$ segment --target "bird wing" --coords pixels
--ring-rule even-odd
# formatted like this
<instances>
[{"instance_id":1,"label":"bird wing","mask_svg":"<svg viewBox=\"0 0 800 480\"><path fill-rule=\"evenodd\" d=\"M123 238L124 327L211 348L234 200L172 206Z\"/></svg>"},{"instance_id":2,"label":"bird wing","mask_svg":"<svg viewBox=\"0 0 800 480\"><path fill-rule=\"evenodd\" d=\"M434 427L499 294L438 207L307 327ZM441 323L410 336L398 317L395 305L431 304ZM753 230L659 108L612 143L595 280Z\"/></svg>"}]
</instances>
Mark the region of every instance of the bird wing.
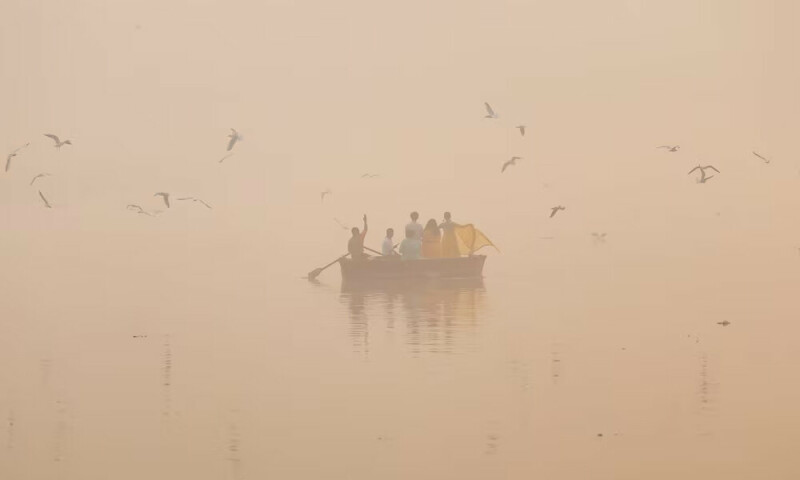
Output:
<instances>
[{"instance_id":1,"label":"bird wing","mask_svg":"<svg viewBox=\"0 0 800 480\"><path fill-rule=\"evenodd\" d=\"M44 136L48 137L54 140L57 145L58 143L59 145L60 141L59 137L53 134L44 134Z\"/></svg>"},{"instance_id":2,"label":"bird wing","mask_svg":"<svg viewBox=\"0 0 800 480\"><path fill-rule=\"evenodd\" d=\"M196 200L192 197L179 197L181 198L177 198L177 200L181 201L186 200Z\"/></svg>"},{"instance_id":3,"label":"bird wing","mask_svg":"<svg viewBox=\"0 0 800 480\"><path fill-rule=\"evenodd\" d=\"M761 155L754 151L752 153L759 158L765 161L769 161L769 160Z\"/></svg>"},{"instance_id":4,"label":"bird wing","mask_svg":"<svg viewBox=\"0 0 800 480\"><path fill-rule=\"evenodd\" d=\"M553 218L558 211L559 209L556 207L554 207L551 209L551 213L549 218Z\"/></svg>"},{"instance_id":5,"label":"bird wing","mask_svg":"<svg viewBox=\"0 0 800 480\"><path fill-rule=\"evenodd\" d=\"M700 169L702 173L702 168L700 166L696 166L691 170L687 173L690 175L697 170Z\"/></svg>"},{"instance_id":6,"label":"bird wing","mask_svg":"<svg viewBox=\"0 0 800 480\"><path fill-rule=\"evenodd\" d=\"M486 110L490 115L494 116L496 115L492 108L488 103L489 102L484 102Z\"/></svg>"},{"instance_id":7,"label":"bird wing","mask_svg":"<svg viewBox=\"0 0 800 480\"><path fill-rule=\"evenodd\" d=\"M234 155L233 153L226 155L219 160L219 163L221 163L226 159Z\"/></svg>"},{"instance_id":8,"label":"bird wing","mask_svg":"<svg viewBox=\"0 0 800 480\"><path fill-rule=\"evenodd\" d=\"M657 147L658 148L663 148L670 149L674 147L671 146L666 145Z\"/></svg>"},{"instance_id":9,"label":"bird wing","mask_svg":"<svg viewBox=\"0 0 800 480\"><path fill-rule=\"evenodd\" d=\"M38 191L40 197L43 201L46 207L48 208L52 208L48 201L42 193L40 190L39 193Z\"/></svg>"},{"instance_id":10,"label":"bird wing","mask_svg":"<svg viewBox=\"0 0 800 480\"><path fill-rule=\"evenodd\" d=\"M512 164L512 161L508 161L504 163L502 167L501 172L502 173L506 170L508 166Z\"/></svg>"},{"instance_id":11,"label":"bird wing","mask_svg":"<svg viewBox=\"0 0 800 480\"><path fill-rule=\"evenodd\" d=\"M720 173L719 169L718 171L714 166L711 165L709 165L704 168L706 168L711 169L718 173Z\"/></svg>"},{"instance_id":12,"label":"bird wing","mask_svg":"<svg viewBox=\"0 0 800 480\"><path fill-rule=\"evenodd\" d=\"M518 127L522 136L526 135L525 134L525 126L520 126Z\"/></svg>"},{"instance_id":13,"label":"bird wing","mask_svg":"<svg viewBox=\"0 0 800 480\"><path fill-rule=\"evenodd\" d=\"M210 205L204 201L200 199L197 199L197 201L198 201L208 208L208 209L212 209L211 205Z\"/></svg>"},{"instance_id":14,"label":"bird wing","mask_svg":"<svg viewBox=\"0 0 800 480\"><path fill-rule=\"evenodd\" d=\"M31 185L33 185L35 181L39 178L43 177L44 176L43 174L39 174L34 177L33 178L30 184Z\"/></svg>"},{"instance_id":15,"label":"bird wing","mask_svg":"<svg viewBox=\"0 0 800 480\"><path fill-rule=\"evenodd\" d=\"M236 135L231 135L231 137L227 147L227 151L230 151L234 146L238 139L238 136Z\"/></svg>"},{"instance_id":16,"label":"bird wing","mask_svg":"<svg viewBox=\"0 0 800 480\"><path fill-rule=\"evenodd\" d=\"M19 151L29 146L30 144L31 143L26 143L26 144L14 150L12 153L15 154Z\"/></svg>"}]
</instances>

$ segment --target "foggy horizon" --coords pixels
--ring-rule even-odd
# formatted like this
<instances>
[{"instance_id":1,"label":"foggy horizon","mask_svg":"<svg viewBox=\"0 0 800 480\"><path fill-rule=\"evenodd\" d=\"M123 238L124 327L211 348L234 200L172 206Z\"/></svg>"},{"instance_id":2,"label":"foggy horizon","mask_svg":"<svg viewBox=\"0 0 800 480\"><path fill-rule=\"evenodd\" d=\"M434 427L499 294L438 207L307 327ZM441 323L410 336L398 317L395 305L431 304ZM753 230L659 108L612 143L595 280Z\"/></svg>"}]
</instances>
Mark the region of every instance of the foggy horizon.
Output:
<instances>
[{"instance_id":1,"label":"foggy horizon","mask_svg":"<svg viewBox=\"0 0 800 480\"><path fill-rule=\"evenodd\" d=\"M362 1L76 0L0 3L5 24L0 33L0 143L8 171L0 170L0 202L4 220L0 360L0 478L132 478L555 478L794 478L800 470L788 447L798 440L792 367L799 359L791 340L799 310L792 296L800 285L800 228L796 219L800 165L794 133L800 129L800 35L794 27L800 5L787 0L566 2L473 0L384 4ZM487 257L480 282L353 287L343 280L344 266L333 265L309 283L308 274L348 252L349 228L370 220L365 246L379 250L387 227L400 243L412 210L425 222L452 211L454 222L475 225L498 247L478 251ZM704 184L693 167L718 168ZM243 136L228 152L231 128ZM48 133L72 141L58 149ZM486 118L486 101L499 118ZM169 208L156 192L170 193Z\"/></svg>"}]
</instances>

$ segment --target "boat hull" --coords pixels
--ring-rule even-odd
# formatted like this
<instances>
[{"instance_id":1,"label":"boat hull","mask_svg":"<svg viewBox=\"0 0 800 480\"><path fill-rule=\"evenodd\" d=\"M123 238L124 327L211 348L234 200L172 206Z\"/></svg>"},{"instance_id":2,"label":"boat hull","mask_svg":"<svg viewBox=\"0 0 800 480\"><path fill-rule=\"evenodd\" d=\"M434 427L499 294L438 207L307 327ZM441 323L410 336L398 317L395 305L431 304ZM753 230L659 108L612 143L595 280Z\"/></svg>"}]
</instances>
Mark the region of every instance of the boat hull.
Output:
<instances>
[{"instance_id":1,"label":"boat hull","mask_svg":"<svg viewBox=\"0 0 800 480\"><path fill-rule=\"evenodd\" d=\"M343 259L339 261L343 280L351 282L362 281L405 279L472 278L481 278L486 256L482 255L475 255L466 257L408 260L403 260L398 257L376 257L361 261L355 261L348 259Z\"/></svg>"}]
</instances>

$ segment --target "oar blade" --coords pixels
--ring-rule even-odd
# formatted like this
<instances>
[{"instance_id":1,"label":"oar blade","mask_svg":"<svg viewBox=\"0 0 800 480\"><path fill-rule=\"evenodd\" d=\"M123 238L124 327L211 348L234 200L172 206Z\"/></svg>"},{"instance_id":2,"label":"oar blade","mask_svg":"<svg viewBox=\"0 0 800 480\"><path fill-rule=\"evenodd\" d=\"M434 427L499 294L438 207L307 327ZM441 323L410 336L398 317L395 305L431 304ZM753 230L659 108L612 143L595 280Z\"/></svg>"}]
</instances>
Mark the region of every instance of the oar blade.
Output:
<instances>
[{"instance_id":1,"label":"oar blade","mask_svg":"<svg viewBox=\"0 0 800 480\"><path fill-rule=\"evenodd\" d=\"M316 278L323 270L322 268L317 268L308 273L308 280L315 280Z\"/></svg>"}]
</instances>

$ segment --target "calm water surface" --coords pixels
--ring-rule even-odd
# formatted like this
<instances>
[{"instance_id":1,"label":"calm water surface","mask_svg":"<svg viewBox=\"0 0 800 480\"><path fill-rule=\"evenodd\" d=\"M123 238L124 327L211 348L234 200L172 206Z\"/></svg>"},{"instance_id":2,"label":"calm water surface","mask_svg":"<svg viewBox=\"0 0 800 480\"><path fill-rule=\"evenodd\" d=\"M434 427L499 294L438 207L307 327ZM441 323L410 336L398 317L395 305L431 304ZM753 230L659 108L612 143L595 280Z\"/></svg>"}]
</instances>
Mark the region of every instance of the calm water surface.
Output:
<instances>
[{"instance_id":1,"label":"calm water surface","mask_svg":"<svg viewBox=\"0 0 800 480\"><path fill-rule=\"evenodd\" d=\"M2 280L4 299L0 311L0 479L268 478L399 478L705 479L800 478L800 465L793 450L800 440L797 377L800 353L790 332L798 315L792 299L798 285L797 268L782 251L756 261L737 251L708 258L642 257L621 240L594 246L588 236L529 241L532 249L524 256L489 252L485 280L410 287L342 287L336 266L311 283L300 277L327 259L287 242L269 245L263 237L199 239L167 238L160 244L141 242L147 235L89 240L84 231L65 238L75 251L70 257L40 238L28 246L39 254L14 258ZM266 252L284 251L280 261Z\"/></svg>"}]
</instances>

